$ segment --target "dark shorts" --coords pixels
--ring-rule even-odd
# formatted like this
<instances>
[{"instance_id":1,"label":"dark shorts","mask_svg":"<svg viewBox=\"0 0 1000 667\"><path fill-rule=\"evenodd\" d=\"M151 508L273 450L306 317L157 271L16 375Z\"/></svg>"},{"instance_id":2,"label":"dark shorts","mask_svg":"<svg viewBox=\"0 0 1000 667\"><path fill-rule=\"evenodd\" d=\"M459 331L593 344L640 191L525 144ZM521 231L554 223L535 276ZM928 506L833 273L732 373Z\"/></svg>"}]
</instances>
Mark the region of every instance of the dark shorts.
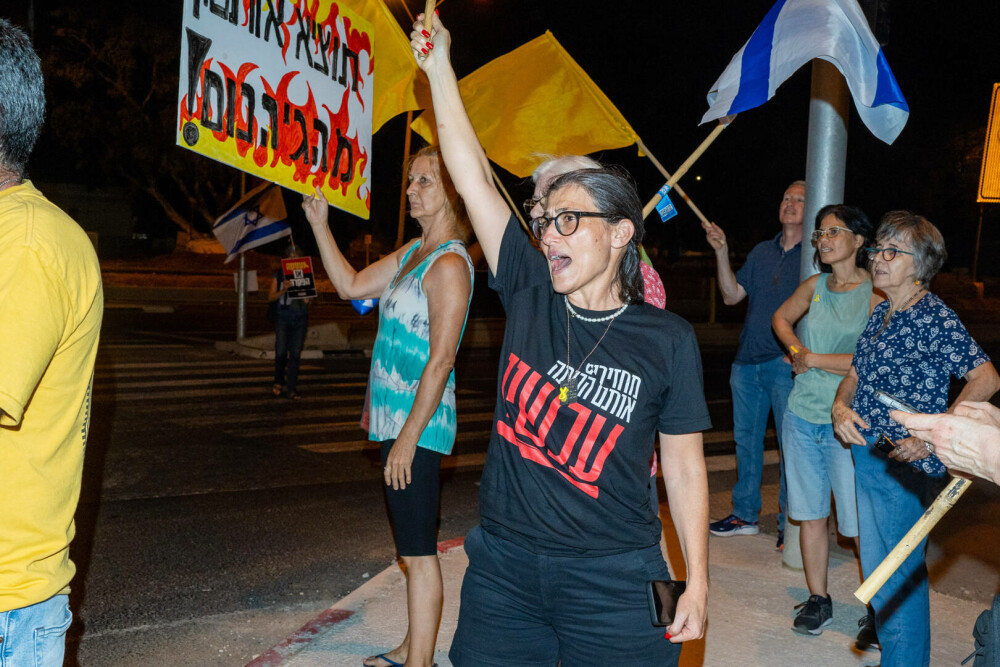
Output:
<instances>
[{"instance_id":1,"label":"dark shorts","mask_svg":"<svg viewBox=\"0 0 1000 667\"><path fill-rule=\"evenodd\" d=\"M418 446L411 467L411 483L401 490L394 490L391 485L383 485L394 533L396 547L399 556L428 556L437 554L437 521L440 493L440 470L441 454ZM390 450L395 440L381 441L381 461L384 468Z\"/></svg>"},{"instance_id":2,"label":"dark shorts","mask_svg":"<svg viewBox=\"0 0 1000 667\"><path fill-rule=\"evenodd\" d=\"M646 580L670 578L658 544L643 549L610 556L590 557L546 556L532 553L509 541L490 534L478 526L469 531L464 544L470 562L462 584L460 614L449 657L456 667L488 665L567 667L624 665L658 667L677 665L682 645L664 640L664 629L651 624L645 589Z\"/></svg>"}]
</instances>

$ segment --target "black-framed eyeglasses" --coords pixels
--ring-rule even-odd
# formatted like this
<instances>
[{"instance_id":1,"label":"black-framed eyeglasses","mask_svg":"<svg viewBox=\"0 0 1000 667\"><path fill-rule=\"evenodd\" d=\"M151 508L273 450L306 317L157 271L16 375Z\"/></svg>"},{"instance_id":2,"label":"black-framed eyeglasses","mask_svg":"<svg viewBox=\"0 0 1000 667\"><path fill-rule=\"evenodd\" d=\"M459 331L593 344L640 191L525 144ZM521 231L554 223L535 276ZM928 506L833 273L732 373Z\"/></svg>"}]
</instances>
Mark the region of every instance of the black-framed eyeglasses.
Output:
<instances>
[{"instance_id":1,"label":"black-framed eyeglasses","mask_svg":"<svg viewBox=\"0 0 1000 667\"><path fill-rule=\"evenodd\" d=\"M526 216L530 218L533 210L536 205L541 202L544 196L534 196L524 200L522 204L524 211Z\"/></svg>"},{"instance_id":2,"label":"black-framed eyeglasses","mask_svg":"<svg viewBox=\"0 0 1000 667\"><path fill-rule=\"evenodd\" d=\"M915 256L915 253L898 249L893 247L880 248L874 247L868 247L864 249L870 261L873 260L880 254L881 254L883 261L890 262L894 260L897 254L903 254L913 256Z\"/></svg>"},{"instance_id":3,"label":"black-framed eyeglasses","mask_svg":"<svg viewBox=\"0 0 1000 667\"><path fill-rule=\"evenodd\" d=\"M813 243L818 243L824 236L828 236L831 238L836 238L842 233L846 232L850 233L853 231L848 228L840 226L835 226L824 229L818 229L811 233L811 239Z\"/></svg>"},{"instance_id":4,"label":"black-framed eyeglasses","mask_svg":"<svg viewBox=\"0 0 1000 667\"><path fill-rule=\"evenodd\" d=\"M568 236L573 234L577 230L580 218L589 217L608 218L609 214L598 212L562 211L552 218L541 216L532 219L531 224L532 232L536 239L542 239L550 223L554 222L557 232L563 236Z\"/></svg>"}]
</instances>

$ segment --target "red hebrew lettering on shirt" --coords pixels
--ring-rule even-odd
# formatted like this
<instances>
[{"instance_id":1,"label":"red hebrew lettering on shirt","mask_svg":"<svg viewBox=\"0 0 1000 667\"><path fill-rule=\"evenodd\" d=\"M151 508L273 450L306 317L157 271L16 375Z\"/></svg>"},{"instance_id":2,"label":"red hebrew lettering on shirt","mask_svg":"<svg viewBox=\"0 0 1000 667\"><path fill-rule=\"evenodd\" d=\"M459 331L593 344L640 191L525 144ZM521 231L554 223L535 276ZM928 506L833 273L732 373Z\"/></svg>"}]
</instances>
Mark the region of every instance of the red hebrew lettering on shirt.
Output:
<instances>
[{"instance_id":1,"label":"red hebrew lettering on shirt","mask_svg":"<svg viewBox=\"0 0 1000 667\"><path fill-rule=\"evenodd\" d=\"M515 355L511 353L503 376L501 391L507 406L506 417L498 419L497 432L504 440L517 447L523 458L556 471L572 485L593 498L598 498L599 489L596 483L624 428L620 423L609 423L606 417L577 402L563 406L554 385ZM565 436L559 435L548 439L557 418L567 422L568 426L564 425ZM560 407L565 407L566 411L559 415Z\"/></svg>"}]
</instances>

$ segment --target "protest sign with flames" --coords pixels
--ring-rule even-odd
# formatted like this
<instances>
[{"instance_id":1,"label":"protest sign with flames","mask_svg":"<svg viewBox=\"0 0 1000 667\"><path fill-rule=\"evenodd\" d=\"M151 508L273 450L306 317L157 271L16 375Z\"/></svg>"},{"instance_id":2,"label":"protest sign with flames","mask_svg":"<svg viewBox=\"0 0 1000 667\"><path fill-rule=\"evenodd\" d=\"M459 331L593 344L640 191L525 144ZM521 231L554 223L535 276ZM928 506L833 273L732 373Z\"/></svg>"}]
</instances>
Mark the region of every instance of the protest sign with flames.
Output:
<instances>
[{"instance_id":1,"label":"protest sign with flames","mask_svg":"<svg viewBox=\"0 0 1000 667\"><path fill-rule=\"evenodd\" d=\"M341 2L330 0L195 0L184 3L177 133L178 145L296 191L311 194L318 185L332 205L367 219L370 211L370 193L374 30L368 20Z\"/></svg>"}]
</instances>

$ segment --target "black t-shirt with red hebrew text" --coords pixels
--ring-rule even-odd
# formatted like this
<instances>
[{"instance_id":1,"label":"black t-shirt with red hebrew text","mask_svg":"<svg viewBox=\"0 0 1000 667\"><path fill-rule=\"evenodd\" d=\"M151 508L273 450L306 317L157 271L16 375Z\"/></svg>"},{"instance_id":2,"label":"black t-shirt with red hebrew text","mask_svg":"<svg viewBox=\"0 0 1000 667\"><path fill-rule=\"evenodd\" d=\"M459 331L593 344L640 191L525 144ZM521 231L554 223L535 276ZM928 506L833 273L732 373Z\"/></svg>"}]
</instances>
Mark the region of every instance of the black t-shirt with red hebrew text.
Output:
<instances>
[{"instance_id":1,"label":"black t-shirt with red hebrew text","mask_svg":"<svg viewBox=\"0 0 1000 667\"><path fill-rule=\"evenodd\" d=\"M612 324L609 331L578 372L576 400L561 404L558 390L607 329L607 322L571 321L570 362L567 366L567 314L563 296L554 292L544 256L532 246L512 215L502 241L497 275L489 277L505 308L507 317L499 371L494 428L486 459L480 494L482 528L538 554L599 556L643 548L658 543L661 529L657 509L650 504L649 465L657 431L667 434L693 433L712 427L703 391L701 359L693 328L679 316L646 304L630 305ZM600 317L611 313L575 309L583 316Z\"/></svg>"}]
</instances>

